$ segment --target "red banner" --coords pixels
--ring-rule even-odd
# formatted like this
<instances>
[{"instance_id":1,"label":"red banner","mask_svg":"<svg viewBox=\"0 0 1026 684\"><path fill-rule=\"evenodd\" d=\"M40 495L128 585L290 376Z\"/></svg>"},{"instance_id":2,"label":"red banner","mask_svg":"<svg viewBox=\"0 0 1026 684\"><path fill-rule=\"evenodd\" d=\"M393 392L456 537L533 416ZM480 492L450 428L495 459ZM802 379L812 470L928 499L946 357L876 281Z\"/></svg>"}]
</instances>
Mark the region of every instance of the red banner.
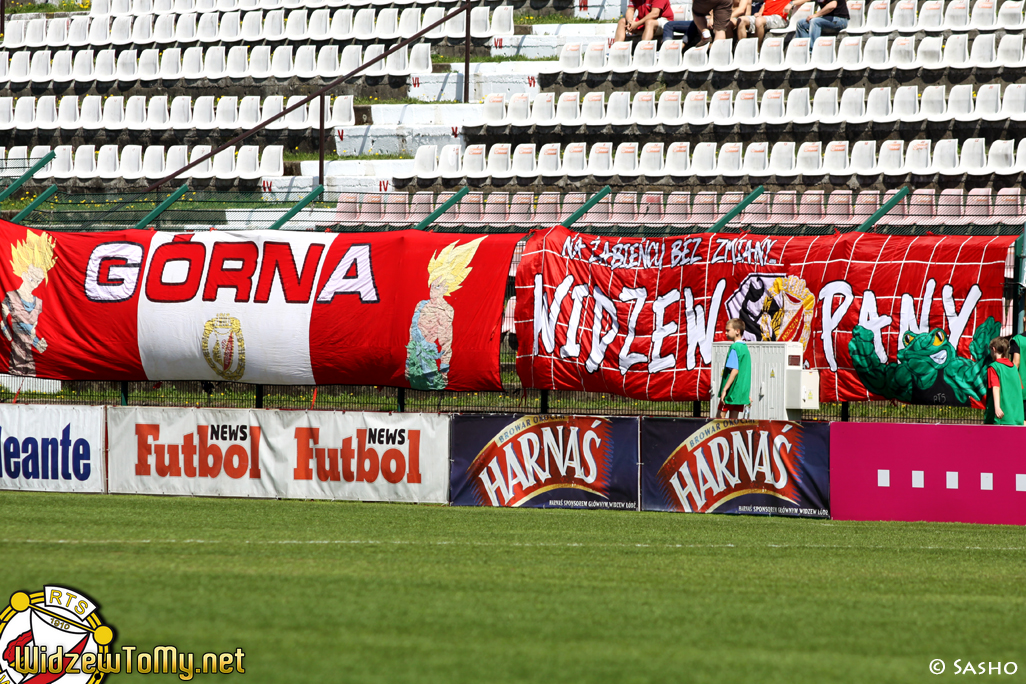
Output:
<instances>
[{"instance_id":1,"label":"red banner","mask_svg":"<svg viewBox=\"0 0 1026 684\"><path fill-rule=\"evenodd\" d=\"M708 400L713 340L722 340L726 320L739 317L745 324L745 340L801 341L804 346L804 367L820 371L820 400L828 402L882 397L917 403L966 404L983 396L988 343L1000 332L1005 261L1015 236L896 236L854 233L814 237L700 234L660 239L612 238L579 234L560 226L531 234L516 274L516 326L519 348L517 370L525 387L606 392L653 400Z\"/></svg>"},{"instance_id":2,"label":"red banner","mask_svg":"<svg viewBox=\"0 0 1026 684\"><path fill-rule=\"evenodd\" d=\"M501 390L499 366L500 319L509 264L519 235L451 235L411 231L341 234L264 231L186 233L175 234L138 230L97 233L48 233L0 221L0 284L3 288L0 373L70 380L220 380L274 384L348 384L458 390Z\"/></svg>"}]
</instances>

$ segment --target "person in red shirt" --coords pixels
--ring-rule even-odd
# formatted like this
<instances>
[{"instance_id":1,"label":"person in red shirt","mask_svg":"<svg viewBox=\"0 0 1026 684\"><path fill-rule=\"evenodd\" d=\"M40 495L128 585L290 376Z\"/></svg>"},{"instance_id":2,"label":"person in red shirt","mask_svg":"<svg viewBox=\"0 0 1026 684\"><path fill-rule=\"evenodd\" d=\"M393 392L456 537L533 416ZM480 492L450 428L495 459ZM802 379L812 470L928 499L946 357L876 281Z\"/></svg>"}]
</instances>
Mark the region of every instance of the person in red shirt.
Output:
<instances>
[{"instance_id":1,"label":"person in red shirt","mask_svg":"<svg viewBox=\"0 0 1026 684\"><path fill-rule=\"evenodd\" d=\"M742 17L746 29L754 28L761 47L767 29L781 29L787 27L787 9L789 4L788 0L767 0L756 14Z\"/></svg>"},{"instance_id":2,"label":"person in red shirt","mask_svg":"<svg viewBox=\"0 0 1026 684\"><path fill-rule=\"evenodd\" d=\"M633 35L642 34L642 40L652 40L657 28L661 30L666 23L674 19L673 11L668 0L631 0L624 17L619 20L616 31L615 38L617 42L624 41L627 35Z\"/></svg>"}]
</instances>

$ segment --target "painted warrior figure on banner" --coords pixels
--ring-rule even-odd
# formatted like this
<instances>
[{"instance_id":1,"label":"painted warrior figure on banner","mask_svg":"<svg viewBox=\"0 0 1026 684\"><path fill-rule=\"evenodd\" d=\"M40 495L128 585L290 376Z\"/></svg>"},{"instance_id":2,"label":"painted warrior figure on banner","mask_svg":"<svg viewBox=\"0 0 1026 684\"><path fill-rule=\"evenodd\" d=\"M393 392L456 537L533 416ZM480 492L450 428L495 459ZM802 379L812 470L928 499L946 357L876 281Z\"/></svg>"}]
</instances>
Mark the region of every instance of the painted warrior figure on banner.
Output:
<instances>
[{"instance_id":1,"label":"painted warrior figure on banner","mask_svg":"<svg viewBox=\"0 0 1026 684\"><path fill-rule=\"evenodd\" d=\"M942 329L936 328L928 332L916 333L910 330L904 333L903 346L897 353L897 362L885 363L880 359L874 346L872 331L862 326L855 326L848 350L859 378L870 391L889 399L921 404L968 405L971 400L983 401L986 395L986 372L990 362L989 349L990 341L999 335L1001 326L993 317L989 317L975 330L970 347L971 359L958 356L956 348Z\"/></svg>"},{"instance_id":2,"label":"painted warrior figure on banner","mask_svg":"<svg viewBox=\"0 0 1026 684\"><path fill-rule=\"evenodd\" d=\"M407 348L406 377L412 388L424 390L444 390L448 383L448 372L452 356L454 308L444 299L460 287L471 271L470 264L480 244L486 238L482 237L460 246L455 241L442 249L440 253L433 254L428 264L428 281L430 298L417 303L410 328L410 338Z\"/></svg>"},{"instance_id":3,"label":"painted warrior figure on banner","mask_svg":"<svg viewBox=\"0 0 1026 684\"><path fill-rule=\"evenodd\" d=\"M12 245L10 263L15 274L21 277L22 283L18 289L6 293L0 307L0 329L7 340L12 342L9 370L11 375L36 376L33 348L37 353L44 353L47 347L46 340L36 335L36 330L43 306L42 299L32 293L47 278L47 274L57 261L54 251L55 241L48 233L37 234L27 230L25 240Z\"/></svg>"}]
</instances>

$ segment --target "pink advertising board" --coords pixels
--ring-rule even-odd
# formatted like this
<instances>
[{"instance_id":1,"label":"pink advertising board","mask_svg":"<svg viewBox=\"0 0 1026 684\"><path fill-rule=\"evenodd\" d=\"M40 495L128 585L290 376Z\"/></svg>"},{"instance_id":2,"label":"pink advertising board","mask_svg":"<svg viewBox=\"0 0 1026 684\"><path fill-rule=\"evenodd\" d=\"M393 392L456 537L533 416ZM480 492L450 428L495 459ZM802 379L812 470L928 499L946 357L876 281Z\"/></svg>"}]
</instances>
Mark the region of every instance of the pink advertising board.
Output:
<instances>
[{"instance_id":1,"label":"pink advertising board","mask_svg":"<svg viewBox=\"0 0 1026 684\"><path fill-rule=\"evenodd\" d=\"M885 520L955 522L1026 525L1026 428L1003 426L925 425L857 423L832 423L830 437L830 517L840 520Z\"/></svg>"}]
</instances>

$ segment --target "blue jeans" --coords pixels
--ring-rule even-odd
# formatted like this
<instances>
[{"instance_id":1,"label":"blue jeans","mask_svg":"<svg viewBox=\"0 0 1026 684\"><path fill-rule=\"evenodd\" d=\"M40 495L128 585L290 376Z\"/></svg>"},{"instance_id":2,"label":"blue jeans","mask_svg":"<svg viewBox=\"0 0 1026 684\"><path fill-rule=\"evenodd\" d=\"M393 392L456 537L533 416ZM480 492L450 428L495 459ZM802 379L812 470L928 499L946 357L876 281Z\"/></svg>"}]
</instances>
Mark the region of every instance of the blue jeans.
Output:
<instances>
[{"instance_id":1,"label":"blue jeans","mask_svg":"<svg viewBox=\"0 0 1026 684\"><path fill-rule=\"evenodd\" d=\"M662 40L665 41L673 40L675 33L681 33L685 34L685 42L692 45L698 41L700 35L693 21L689 21L674 20L666 23L663 28L663 35Z\"/></svg>"},{"instance_id":2,"label":"blue jeans","mask_svg":"<svg viewBox=\"0 0 1026 684\"><path fill-rule=\"evenodd\" d=\"M814 18L811 22L807 19L803 19L797 22L796 29L796 33L797 37L801 38L810 37L809 47L810 54L815 43L821 35L835 35L844 30L848 24L848 19L826 15L828 16Z\"/></svg>"}]
</instances>

